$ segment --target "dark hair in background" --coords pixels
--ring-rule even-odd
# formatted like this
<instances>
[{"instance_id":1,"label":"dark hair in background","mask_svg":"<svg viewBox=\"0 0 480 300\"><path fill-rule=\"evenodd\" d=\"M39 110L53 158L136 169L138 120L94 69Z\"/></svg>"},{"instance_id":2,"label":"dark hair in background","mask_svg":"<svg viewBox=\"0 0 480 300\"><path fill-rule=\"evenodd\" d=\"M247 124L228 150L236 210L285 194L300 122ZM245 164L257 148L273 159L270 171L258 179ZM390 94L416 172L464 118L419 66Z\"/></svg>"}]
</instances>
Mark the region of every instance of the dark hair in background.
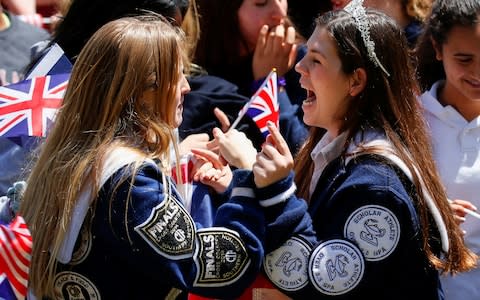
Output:
<instances>
[{"instance_id":1,"label":"dark hair in background","mask_svg":"<svg viewBox=\"0 0 480 300\"><path fill-rule=\"evenodd\" d=\"M225 61L229 65L233 65L237 64L238 56L238 50L242 44L247 43L241 39L237 13L243 1L244 0L207 0L197 1L197 5L200 22L200 38L197 44L194 62L203 67L209 72L223 65Z\"/></svg>"},{"instance_id":2,"label":"dark hair in background","mask_svg":"<svg viewBox=\"0 0 480 300\"><path fill-rule=\"evenodd\" d=\"M452 28L456 26L466 26L468 27L476 25L479 21L478 15L480 12L480 0L437 0L433 3L431 14L427 19L425 24L424 31L419 38L416 46L414 52L417 63L417 74L422 91L428 90L437 81L446 78L442 62L436 59L435 51L432 44L432 39L440 47L445 43Z\"/></svg>"},{"instance_id":3,"label":"dark hair in background","mask_svg":"<svg viewBox=\"0 0 480 300\"><path fill-rule=\"evenodd\" d=\"M306 0L291 0L288 2L289 10L289 15L292 21L302 36L308 38L312 34L315 27L315 20L319 15L324 13L333 9L331 1L323 0L316 1Z\"/></svg>"},{"instance_id":4,"label":"dark hair in background","mask_svg":"<svg viewBox=\"0 0 480 300\"><path fill-rule=\"evenodd\" d=\"M70 60L74 61L81 50L91 36L102 26L110 21L127 16L133 16L142 14L146 11L151 11L159 14L165 17L172 23L176 24L175 18L179 13L183 16L185 14L189 4L189 0L72 0L69 10L53 34L53 38L51 43L58 43Z\"/></svg>"}]
</instances>

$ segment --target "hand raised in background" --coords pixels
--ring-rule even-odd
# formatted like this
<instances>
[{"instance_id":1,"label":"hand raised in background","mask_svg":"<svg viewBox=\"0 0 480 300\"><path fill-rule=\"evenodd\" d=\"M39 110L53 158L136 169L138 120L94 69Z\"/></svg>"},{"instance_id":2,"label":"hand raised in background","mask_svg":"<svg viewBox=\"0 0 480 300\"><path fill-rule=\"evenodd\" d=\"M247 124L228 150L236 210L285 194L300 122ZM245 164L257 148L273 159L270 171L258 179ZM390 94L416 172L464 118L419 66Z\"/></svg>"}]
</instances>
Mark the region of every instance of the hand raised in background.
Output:
<instances>
[{"instance_id":1,"label":"hand raised in background","mask_svg":"<svg viewBox=\"0 0 480 300\"><path fill-rule=\"evenodd\" d=\"M282 76L293 68L297 52L297 47L295 43L296 35L296 30L292 27L284 28L286 27L282 24L272 28L269 28L266 24L261 28L253 57L252 65L253 75L255 80L258 80L267 76L273 68L276 68L278 76Z\"/></svg>"}]
</instances>

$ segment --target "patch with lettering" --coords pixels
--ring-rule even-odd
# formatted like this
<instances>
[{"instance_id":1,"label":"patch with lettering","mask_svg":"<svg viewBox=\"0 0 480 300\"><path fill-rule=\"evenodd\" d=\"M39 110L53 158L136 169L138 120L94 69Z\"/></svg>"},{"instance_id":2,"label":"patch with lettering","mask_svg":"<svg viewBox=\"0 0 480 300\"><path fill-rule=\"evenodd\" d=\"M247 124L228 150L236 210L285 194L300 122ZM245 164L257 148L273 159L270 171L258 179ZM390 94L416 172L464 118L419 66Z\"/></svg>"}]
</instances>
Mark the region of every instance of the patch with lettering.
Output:
<instances>
[{"instance_id":1,"label":"patch with lettering","mask_svg":"<svg viewBox=\"0 0 480 300\"><path fill-rule=\"evenodd\" d=\"M250 264L250 260L245 247L237 232L224 228L211 228L198 230L197 234L198 242L194 257L195 262L197 266L197 274L194 286L222 286L230 284L240 278Z\"/></svg>"},{"instance_id":2,"label":"patch with lettering","mask_svg":"<svg viewBox=\"0 0 480 300\"><path fill-rule=\"evenodd\" d=\"M326 242L322 243L315 248L310 258L308 270L309 274L309 278L316 289L324 294L333 296L345 294L355 288L360 282L363 277L365 266L365 262L361 252L354 244L346 240L334 239Z\"/></svg>"},{"instance_id":3,"label":"patch with lettering","mask_svg":"<svg viewBox=\"0 0 480 300\"><path fill-rule=\"evenodd\" d=\"M288 291L295 291L304 287L308 282L308 269L307 271L309 257L312 250L308 243L298 237L292 237L277 249L266 255L264 262L264 269L269 279L280 289Z\"/></svg>"},{"instance_id":4,"label":"patch with lettering","mask_svg":"<svg viewBox=\"0 0 480 300\"><path fill-rule=\"evenodd\" d=\"M69 271L58 273L55 278L54 285L56 299L75 300L92 300L101 299L100 293L93 283L87 278L81 274Z\"/></svg>"},{"instance_id":5,"label":"patch with lettering","mask_svg":"<svg viewBox=\"0 0 480 300\"><path fill-rule=\"evenodd\" d=\"M150 215L145 222L135 227L135 231L139 233L146 242L157 252L167 258L177 260L192 257L194 249L194 241L196 228L192 218L182 205L178 201L172 197L168 197L156 207L152 211Z\"/></svg>"},{"instance_id":6,"label":"patch with lettering","mask_svg":"<svg viewBox=\"0 0 480 300\"><path fill-rule=\"evenodd\" d=\"M344 236L358 245L367 261L378 261L386 258L393 252L397 245L400 237L400 226L397 217L388 209L384 207L376 205L367 205L359 208L350 215L344 227Z\"/></svg>"}]
</instances>

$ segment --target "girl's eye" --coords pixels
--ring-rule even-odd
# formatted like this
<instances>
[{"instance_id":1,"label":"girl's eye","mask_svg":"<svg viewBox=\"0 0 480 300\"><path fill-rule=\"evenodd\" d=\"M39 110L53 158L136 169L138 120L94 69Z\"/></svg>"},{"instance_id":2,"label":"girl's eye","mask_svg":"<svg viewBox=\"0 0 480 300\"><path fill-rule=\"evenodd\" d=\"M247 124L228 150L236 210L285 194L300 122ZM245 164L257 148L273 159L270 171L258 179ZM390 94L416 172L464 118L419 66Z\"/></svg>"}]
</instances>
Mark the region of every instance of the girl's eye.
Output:
<instances>
[{"instance_id":1,"label":"girl's eye","mask_svg":"<svg viewBox=\"0 0 480 300\"><path fill-rule=\"evenodd\" d=\"M472 60L472 58L468 57L463 57L461 58L457 58L457 61L462 64L466 64L471 62Z\"/></svg>"},{"instance_id":2,"label":"girl's eye","mask_svg":"<svg viewBox=\"0 0 480 300\"><path fill-rule=\"evenodd\" d=\"M261 6L259 7L264 6L266 5L268 0L263 0L265 1L257 1L255 2L255 6Z\"/></svg>"}]
</instances>

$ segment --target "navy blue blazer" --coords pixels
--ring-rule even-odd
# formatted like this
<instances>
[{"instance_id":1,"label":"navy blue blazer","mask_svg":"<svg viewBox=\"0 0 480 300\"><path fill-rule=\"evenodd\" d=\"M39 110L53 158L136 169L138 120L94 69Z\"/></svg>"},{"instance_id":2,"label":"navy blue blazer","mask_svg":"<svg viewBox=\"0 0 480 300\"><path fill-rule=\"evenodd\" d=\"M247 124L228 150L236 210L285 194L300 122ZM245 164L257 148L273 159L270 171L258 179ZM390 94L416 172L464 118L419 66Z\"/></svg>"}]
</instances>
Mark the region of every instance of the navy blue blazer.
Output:
<instances>
[{"instance_id":1,"label":"navy blue blazer","mask_svg":"<svg viewBox=\"0 0 480 300\"><path fill-rule=\"evenodd\" d=\"M267 210L266 215L269 224L267 230L265 270L271 281L285 293L295 298L305 297L344 299L444 299L437 270L429 264L422 245L422 235L417 208L417 196L411 182L399 168L380 156L364 155L350 161L347 165L340 156L328 165L321 175L309 205L303 200L288 192L293 186L293 174L281 181L256 191L257 198L261 200L288 196L288 200L281 209L288 210L291 215L277 215L273 209ZM429 239L435 251L440 251L440 237L433 220L433 230Z\"/></svg>"}]
</instances>

